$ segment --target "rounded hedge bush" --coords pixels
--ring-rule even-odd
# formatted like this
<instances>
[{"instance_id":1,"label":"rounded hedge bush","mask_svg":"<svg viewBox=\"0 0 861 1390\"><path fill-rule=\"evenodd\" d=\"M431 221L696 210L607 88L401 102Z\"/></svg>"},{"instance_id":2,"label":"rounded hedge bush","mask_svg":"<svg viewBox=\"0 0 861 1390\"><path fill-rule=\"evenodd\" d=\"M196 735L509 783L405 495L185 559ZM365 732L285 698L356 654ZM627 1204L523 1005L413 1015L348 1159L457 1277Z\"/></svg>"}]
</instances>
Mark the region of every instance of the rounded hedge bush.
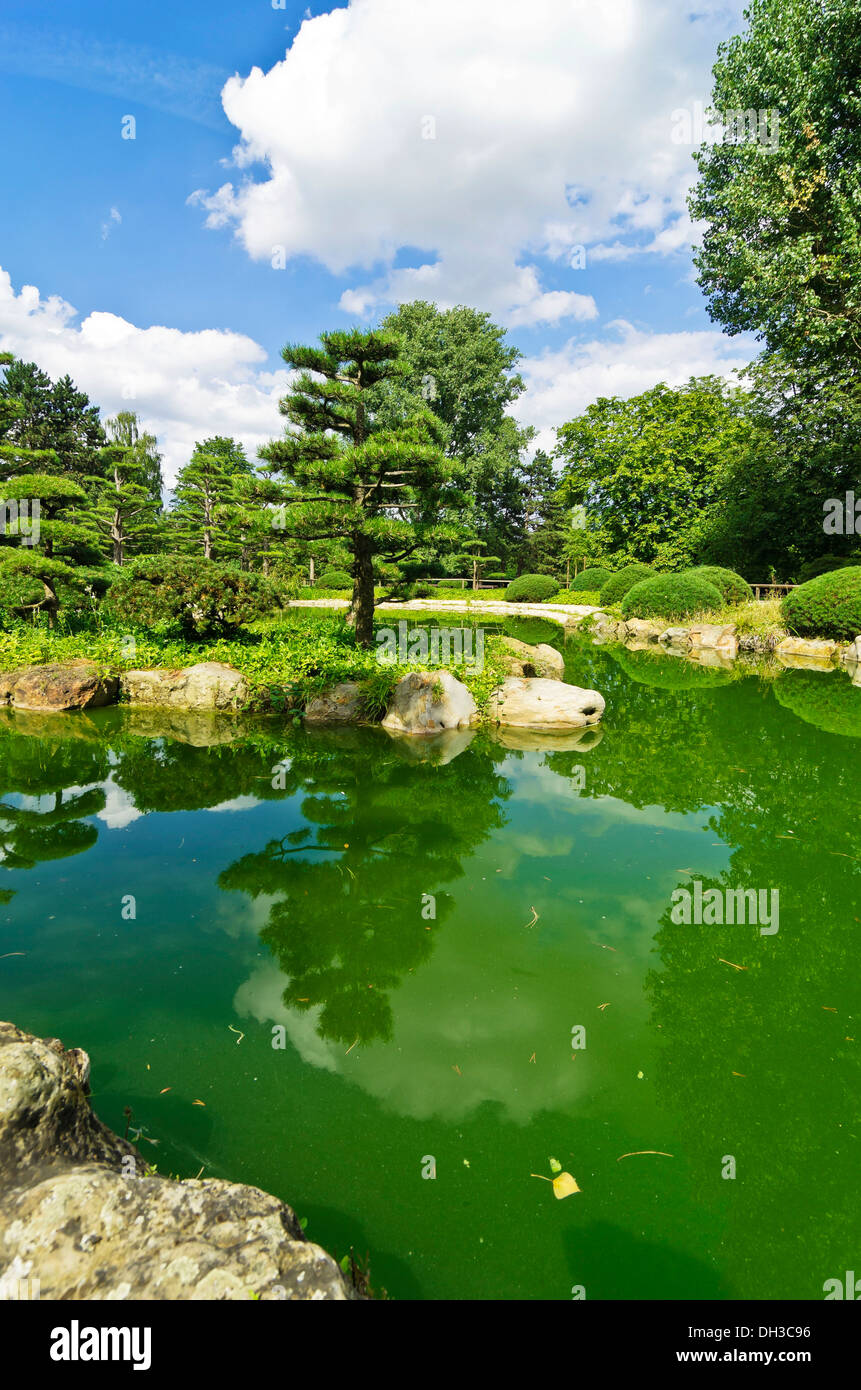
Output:
<instances>
[{"instance_id":1,"label":"rounded hedge bush","mask_svg":"<svg viewBox=\"0 0 861 1390\"><path fill-rule=\"evenodd\" d=\"M714 611L722 606L723 600L720 591L713 585L702 579L684 574L663 574L640 581L629 590L622 602L621 608L623 617L645 619L654 618L681 619L697 613Z\"/></svg>"},{"instance_id":2,"label":"rounded hedge bush","mask_svg":"<svg viewBox=\"0 0 861 1390\"><path fill-rule=\"evenodd\" d=\"M611 576L611 572L605 568L596 566L586 569L572 578L568 587L570 592L588 591L593 592L599 591Z\"/></svg>"},{"instance_id":3,"label":"rounded hedge bush","mask_svg":"<svg viewBox=\"0 0 861 1390\"><path fill-rule=\"evenodd\" d=\"M189 640L234 635L242 625L272 612L279 605L273 585L260 575L242 571L197 557L152 556L134 560L116 575L103 605L104 610L118 621L131 622L168 632L176 631Z\"/></svg>"},{"instance_id":4,"label":"rounded hedge bush","mask_svg":"<svg viewBox=\"0 0 861 1390\"><path fill-rule=\"evenodd\" d=\"M781 602L781 610L784 621L792 632L798 635L849 641L861 634L861 566L853 566L825 573L792 590Z\"/></svg>"},{"instance_id":5,"label":"rounded hedge bush","mask_svg":"<svg viewBox=\"0 0 861 1390\"><path fill-rule=\"evenodd\" d=\"M649 566L639 561L628 565L609 577L600 590L600 601L602 606L607 606L619 603L634 585L653 576L656 572Z\"/></svg>"},{"instance_id":6,"label":"rounded hedge bush","mask_svg":"<svg viewBox=\"0 0 861 1390\"><path fill-rule=\"evenodd\" d=\"M559 583L552 576L540 574L524 574L512 581L505 590L505 602L523 602L536 603L548 600L559 592Z\"/></svg>"},{"instance_id":7,"label":"rounded hedge bush","mask_svg":"<svg viewBox=\"0 0 861 1390\"><path fill-rule=\"evenodd\" d=\"M726 603L741 603L753 599L753 592L747 581L733 571L719 566L700 566L684 570L683 574L701 578L718 589Z\"/></svg>"},{"instance_id":8,"label":"rounded hedge bush","mask_svg":"<svg viewBox=\"0 0 861 1390\"><path fill-rule=\"evenodd\" d=\"M334 570L325 570L316 582L315 587L330 589L353 589L353 579L346 571Z\"/></svg>"},{"instance_id":9,"label":"rounded hedge bush","mask_svg":"<svg viewBox=\"0 0 861 1390\"><path fill-rule=\"evenodd\" d=\"M847 567L857 567L861 561L858 557L851 558L826 555L806 562L801 566L798 577L799 584L803 584L823 574Z\"/></svg>"}]
</instances>

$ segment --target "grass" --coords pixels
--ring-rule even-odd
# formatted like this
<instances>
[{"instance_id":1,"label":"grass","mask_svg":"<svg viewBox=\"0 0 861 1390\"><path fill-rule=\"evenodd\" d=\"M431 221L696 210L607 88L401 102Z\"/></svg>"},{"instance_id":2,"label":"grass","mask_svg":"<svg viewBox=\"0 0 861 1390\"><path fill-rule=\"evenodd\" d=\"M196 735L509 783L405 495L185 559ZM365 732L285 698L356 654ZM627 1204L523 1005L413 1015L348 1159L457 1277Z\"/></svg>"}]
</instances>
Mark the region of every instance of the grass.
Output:
<instances>
[{"instance_id":1,"label":"grass","mask_svg":"<svg viewBox=\"0 0 861 1390\"><path fill-rule=\"evenodd\" d=\"M340 614L323 611L295 610L252 626L233 638L197 642L137 629L122 630L104 623L60 623L55 629L18 621L0 631L0 672L87 657L104 673L136 669L172 669L214 660L230 666L244 674L250 690L249 710L300 711L314 694L346 680L363 684L367 716L378 717L385 710L396 682L410 670L433 669L433 662L380 663L376 648L361 649ZM472 671L465 662L450 661L445 665L468 687L481 713L485 713L491 693L507 674L498 639L490 637L485 646L483 671Z\"/></svg>"}]
</instances>

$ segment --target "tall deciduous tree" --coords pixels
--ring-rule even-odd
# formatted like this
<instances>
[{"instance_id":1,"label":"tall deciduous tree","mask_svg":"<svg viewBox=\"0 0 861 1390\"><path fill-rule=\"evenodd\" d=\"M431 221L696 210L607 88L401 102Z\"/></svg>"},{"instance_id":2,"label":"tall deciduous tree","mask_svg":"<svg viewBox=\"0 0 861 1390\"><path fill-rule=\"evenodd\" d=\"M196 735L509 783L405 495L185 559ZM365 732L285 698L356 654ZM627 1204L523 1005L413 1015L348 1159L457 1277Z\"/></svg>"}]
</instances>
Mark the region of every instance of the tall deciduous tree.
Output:
<instances>
[{"instance_id":1,"label":"tall deciduous tree","mask_svg":"<svg viewBox=\"0 0 861 1390\"><path fill-rule=\"evenodd\" d=\"M696 263L711 315L733 333L750 329L763 335L770 350L780 350L789 361L850 364L857 375L861 338L861 17L857 0L750 0L747 31L720 46L714 70L713 105L716 111L776 112L779 116L778 140L746 139L704 146L695 156L701 176L690 198L691 215L707 224Z\"/></svg>"},{"instance_id":2,"label":"tall deciduous tree","mask_svg":"<svg viewBox=\"0 0 861 1390\"><path fill-rule=\"evenodd\" d=\"M444 431L436 415L410 398L398 414L385 390L403 382L400 341L389 333L352 331L321 334L322 348L287 345L281 354L289 367L299 373L292 390L281 400L280 409L296 430L260 450L270 472L286 479L280 516L275 517L289 537L308 541L328 538L339 539L351 556L353 599L349 617L360 643L369 647L373 641L374 565L381 559L397 562L430 542L457 539L459 529L445 518L462 501L451 486L452 466L443 453Z\"/></svg>"},{"instance_id":3,"label":"tall deciduous tree","mask_svg":"<svg viewBox=\"0 0 861 1390\"><path fill-rule=\"evenodd\" d=\"M557 456L562 464L562 495L568 505L585 505L610 550L669 567L685 566L693 558L703 509L716 505L726 474L737 471L750 446L756 429L748 414L750 401L744 392L715 377L693 378L684 386L674 390L663 383L631 399L600 398L580 416L558 429Z\"/></svg>"}]
</instances>

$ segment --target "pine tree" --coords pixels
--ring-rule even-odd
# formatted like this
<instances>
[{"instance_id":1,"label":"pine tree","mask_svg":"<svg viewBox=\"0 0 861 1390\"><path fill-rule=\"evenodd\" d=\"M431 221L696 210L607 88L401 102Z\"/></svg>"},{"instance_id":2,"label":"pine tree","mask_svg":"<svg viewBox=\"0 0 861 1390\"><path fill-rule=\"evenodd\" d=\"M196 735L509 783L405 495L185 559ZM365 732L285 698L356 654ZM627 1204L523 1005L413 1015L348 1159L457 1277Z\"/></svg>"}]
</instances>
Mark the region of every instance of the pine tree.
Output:
<instances>
[{"instance_id":1,"label":"pine tree","mask_svg":"<svg viewBox=\"0 0 861 1390\"><path fill-rule=\"evenodd\" d=\"M170 515L171 529L182 552L201 551L205 558L222 561L240 556L251 541L251 532L254 528L252 513L253 488L249 485L253 476L253 470L241 444L232 439L219 436L196 443L190 460L179 473L173 490L175 502Z\"/></svg>"},{"instance_id":2,"label":"pine tree","mask_svg":"<svg viewBox=\"0 0 861 1390\"><path fill-rule=\"evenodd\" d=\"M302 540L339 539L350 554L354 596L348 618L362 646L373 645L374 567L382 560L396 563L434 540L457 539L459 528L445 519L463 500L451 485L453 468L441 449L446 429L432 412L410 400L400 421L393 419L389 401L384 423L380 410L385 388L402 377L399 340L387 333L354 331L321 334L322 348L287 345L281 354L288 366L300 373L291 392L281 400L280 410L297 429L259 451L270 467L266 471L288 479L281 491L282 507L272 520L289 537Z\"/></svg>"},{"instance_id":3,"label":"pine tree","mask_svg":"<svg viewBox=\"0 0 861 1390\"><path fill-rule=\"evenodd\" d=\"M160 461L154 436L140 432L137 416L131 412L120 412L115 418L107 421L105 429L110 441L98 454L99 473L89 479L94 495L87 517L98 538L98 545L108 553L114 564L122 566L130 553L139 553L150 546L156 534L161 505L160 490L154 492L154 481L160 478Z\"/></svg>"}]
</instances>

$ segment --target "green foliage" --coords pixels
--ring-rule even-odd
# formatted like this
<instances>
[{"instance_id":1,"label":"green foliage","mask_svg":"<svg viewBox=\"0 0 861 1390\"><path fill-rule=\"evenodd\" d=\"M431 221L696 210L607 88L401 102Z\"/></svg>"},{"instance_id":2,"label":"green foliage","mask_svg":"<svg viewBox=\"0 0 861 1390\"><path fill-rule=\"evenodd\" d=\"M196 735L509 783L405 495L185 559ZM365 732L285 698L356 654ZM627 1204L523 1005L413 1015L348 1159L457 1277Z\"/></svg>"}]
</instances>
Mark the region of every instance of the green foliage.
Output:
<instances>
[{"instance_id":1,"label":"green foliage","mask_svg":"<svg viewBox=\"0 0 861 1390\"><path fill-rule=\"evenodd\" d=\"M576 593L583 591L600 591L611 576L611 571L600 567L592 567L584 570L579 574L571 578L568 591Z\"/></svg>"},{"instance_id":2,"label":"green foliage","mask_svg":"<svg viewBox=\"0 0 861 1390\"><path fill-rule=\"evenodd\" d=\"M251 482L253 471L242 446L230 437L217 436L196 443L190 460L179 472L174 488L174 501L170 516L171 530L176 542L185 553L196 553L221 562L239 556L251 521L253 489Z\"/></svg>"},{"instance_id":3,"label":"green foliage","mask_svg":"<svg viewBox=\"0 0 861 1390\"><path fill-rule=\"evenodd\" d=\"M825 555L806 562L799 568L798 579L799 584L804 584L820 575L844 568L858 567L859 563L859 557L840 557L832 555Z\"/></svg>"},{"instance_id":4,"label":"green foliage","mask_svg":"<svg viewBox=\"0 0 861 1390\"><path fill-rule=\"evenodd\" d=\"M539 603L548 600L559 592L559 582L547 574L524 574L512 581L505 590L505 602L516 602Z\"/></svg>"},{"instance_id":5,"label":"green foliage","mask_svg":"<svg viewBox=\"0 0 861 1390\"><path fill-rule=\"evenodd\" d=\"M602 606L610 606L621 602L625 596L634 585L654 575L654 570L649 566L639 562L635 562L624 567L609 577L600 589L600 601Z\"/></svg>"},{"instance_id":6,"label":"green foliage","mask_svg":"<svg viewBox=\"0 0 861 1390\"><path fill-rule=\"evenodd\" d=\"M713 107L718 111L779 111L779 149L768 139L707 144L695 155L700 177L688 203L693 219L707 224L695 262L712 317L734 332L753 331L764 335L769 350L782 350L789 361L842 363L857 372L859 310L861 306L861 123L859 119L858 75L861 70L861 28L856 0L750 0L746 31L720 46L714 70Z\"/></svg>"},{"instance_id":7,"label":"green foliage","mask_svg":"<svg viewBox=\"0 0 861 1390\"><path fill-rule=\"evenodd\" d=\"M684 387L672 388L662 383L631 399L601 398L577 418L559 428L556 456L562 463L561 492L568 505L583 505L609 551L626 550L636 560L682 568L694 558L702 510L714 504L724 474L746 455L753 427L745 415L750 405L748 395L717 377L692 378Z\"/></svg>"},{"instance_id":8,"label":"green foliage","mask_svg":"<svg viewBox=\"0 0 861 1390\"><path fill-rule=\"evenodd\" d=\"M106 612L113 620L194 639L235 634L242 625L273 611L276 601L272 587L260 576L246 573L199 558L156 556L133 561L115 577L105 603Z\"/></svg>"},{"instance_id":9,"label":"green foliage","mask_svg":"<svg viewBox=\"0 0 861 1390\"><path fill-rule=\"evenodd\" d=\"M743 603L753 599L753 591L744 579L732 571L718 566L699 566L682 572L686 575L704 580L718 589L725 603Z\"/></svg>"},{"instance_id":10,"label":"green foliage","mask_svg":"<svg viewBox=\"0 0 861 1390\"><path fill-rule=\"evenodd\" d=\"M861 688L853 686L846 674L841 672L828 673L797 670L786 670L773 685L774 694L780 703L806 722L831 733L861 739Z\"/></svg>"},{"instance_id":11,"label":"green foliage","mask_svg":"<svg viewBox=\"0 0 861 1390\"><path fill-rule=\"evenodd\" d=\"M712 689L732 682L737 676L735 671L701 665L687 658L669 657L665 654L646 651L631 651L622 646L613 646L608 649L612 657L633 680L640 684L667 691L691 691Z\"/></svg>"},{"instance_id":12,"label":"green foliage","mask_svg":"<svg viewBox=\"0 0 861 1390\"><path fill-rule=\"evenodd\" d=\"M791 631L798 635L851 641L861 633L861 565L825 573L793 590L782 599L781 610L784 620Z\"/></svg>"},{"instance_id":13,"label":"green foliage","mask_svg":"<svg viewBox=\"0 0 861 1390\"><path fill-rule=\"evenodd\" d=\"M621 603L623 617L644 619L653 618L679 619L703 612L713 612L720 608L723 601L720 591L713 585L689 574L656 575L633 585Z\"/></svg>"},{"instance_id":14,"label":"green foliage","mask_svg":"<svg viewBox=\"0 0 861 1390\"><path fill-rule=\"evenodd\" d=\"M410 397L394 410L386 388L395 394L407 368L400 360L401 341L390 333L354 331L322 334L320 348L287 345L281 355L297 374L290 393L281 400L281 412L298 428L260 450L270 469L287 479L281 487L281 515L276 518L285 535L300 540L337 539L351 556L355 599L349 616L363 645L370 646L373 634L374 565L382 560L399 561L422 547L454 539L461 530L454 520L460 496L451 485L454 469L442 451L446 430L436 415Z\"/></svg>"},{"instance_id":15,"label":"green foliage","mask_svg":"<svg viewBox=\"0 0 861 1390\"><path fill-rule=\"evenodd\" d=\"M315 582L316 587L331 590L352 590L353 582L350 574L345 571L335 570L325 570Z\"/></svg>"}]
</instances>

